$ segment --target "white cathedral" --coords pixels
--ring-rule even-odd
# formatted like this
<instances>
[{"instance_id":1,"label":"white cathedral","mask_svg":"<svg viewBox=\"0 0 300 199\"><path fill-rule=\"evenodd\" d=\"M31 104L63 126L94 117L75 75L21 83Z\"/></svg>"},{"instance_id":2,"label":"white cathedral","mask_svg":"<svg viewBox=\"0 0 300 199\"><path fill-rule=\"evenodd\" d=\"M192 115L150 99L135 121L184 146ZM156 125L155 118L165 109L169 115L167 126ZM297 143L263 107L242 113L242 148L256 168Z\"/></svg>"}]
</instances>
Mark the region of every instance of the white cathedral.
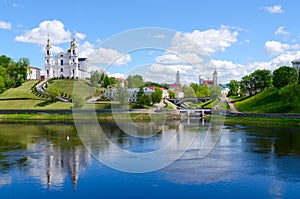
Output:
<instances>
[{"instance_id":1,"label":"white cathedral","mask_svg":"<svg viewBox=\"0 0 300 199\"><path fill-rule=\"evenodd\" d=\"M88 77L87 68L86 58L79 58L78 48L75 39L72 40L68 49L66 53L62 52L58 53L54 58L53 55L52 48L50 43L50 39L48 38L46 47L45 48L45 79L57 78L68 78L85 79Z\"/></svg>"}]
</instances>

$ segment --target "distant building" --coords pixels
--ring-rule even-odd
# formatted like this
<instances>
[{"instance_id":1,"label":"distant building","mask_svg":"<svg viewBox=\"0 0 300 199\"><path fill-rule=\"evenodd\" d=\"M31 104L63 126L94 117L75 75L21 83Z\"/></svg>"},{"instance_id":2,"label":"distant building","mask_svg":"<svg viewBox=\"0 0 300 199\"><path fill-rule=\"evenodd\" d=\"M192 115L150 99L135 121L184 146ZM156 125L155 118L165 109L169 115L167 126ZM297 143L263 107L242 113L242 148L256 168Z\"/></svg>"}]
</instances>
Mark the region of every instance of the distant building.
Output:
<instances>
[{"instance_id":1,"label":"distant building","mask_svg":"<svg viewBox=\"0 0 300 199\"><path fill-rule=\"evenodd\" d=\"M201 79L201 77L199 77L199 85L208 85L206 86L218 85L218 76L217 76L218 74L216 70L213 72L213 79L211 80L208 79L208 80Z\"/></svg>"},{"instance_id":2,"label":"distant building","mask_svg":"<svg viewBox=\"0 0 300 199\"><path fill-rule=\"evenodd\" d=\"M115 78L118 82L121 88L122 87L123 88L127 86L125 85L129 82L125 79L121 78Z\"/></svg>"},{"instance_id":3,"label":"distant building","mask_svg":"<svg viewBox=\"0 0 300 199\"><path fill-rule=\"evenodd\" d=\"M213 83L214 85L218 85L218 81L217 72L216 69L213 74Z\"/></svg>"},{"instance_id":4,"label":"distant building","mask_svg":"<svg viewBox=\"0 0 300 199\"><path fill-rule=\"evenodd\" d=\"M88 76L87 69L86 58L79 58L79 54L77 45L75 39L71 40L70 47L68 48L66 53L62 52L58 53L57 55L53 57L52 47L50 43L50 39L48 38L46 47L45 48L45 78L47 79L59 77L72 78L82 79L86 79Z\"/></svg>"},{"instance_id":5,"label":"distant building","mask_svg":"<svg viewBox=\"0 0 300 199\"><path fill-rule=\"evenodd\" d=\"M170 90L174 90L174 89L182 87L181 86L181 84L175 84L177 83L173 84L168 84Z\"/></svg>"},{"instance_id":6,"label":"distant building","mask_svg":"<svg viewBox=\"0 0 300 199\"><path fill-rule=\"evenodd\" d=\"M300 85L300 59L295 59L297 60L294 60L291 62L293 66L297 71L298 77L298 82Z\"/></svg>"},{"instance_id":7,"label":"distant building","mask_svg":"<svg viewBox=\"0 0 300 199\"><path fill-rule=\"evenodd\" d=\"M129 95L129 98L126 100L129 102L137 102L137 95L139 91L139 88L128 88L127 91ZM110 99L114 99L116 95L117 89L115 88L110 88L112 89L107 89L104 94L104 96ZM150 95L154 92L156 91L152 89L147 87L142 88L144 89L144 93L148 95Z\"/></svg>"},{"instance_id":8,"label":"distant building","mask_svg":"<svg viewBox=\"0 0 300 199\"><path fill-rule=\"evenodd\" d=\"M176 79L175 84L180 84L180 75L178 70L176 74Z\"/></svg>"},{"instance_id":9,"label":"distant building","mask_svg":"<svg viewBox=\"0 0 300 199\"><path fill-rule=\"evenodd\" d=\"M37 80L41 79L41 70L42 69L31 66L27 66L24 68L27 68L27 75L26 80Z\"/></svg>"}]
</instances>

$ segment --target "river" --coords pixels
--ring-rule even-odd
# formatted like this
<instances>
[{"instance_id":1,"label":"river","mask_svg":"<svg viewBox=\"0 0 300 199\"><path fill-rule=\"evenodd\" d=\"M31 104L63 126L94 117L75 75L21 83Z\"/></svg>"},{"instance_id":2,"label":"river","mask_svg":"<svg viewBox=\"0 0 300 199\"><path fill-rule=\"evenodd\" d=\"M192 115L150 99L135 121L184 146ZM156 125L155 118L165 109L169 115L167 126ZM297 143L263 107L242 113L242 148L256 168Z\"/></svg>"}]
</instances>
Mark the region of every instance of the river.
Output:
<instances>
[{"instance_id":1,"label":"river","mask_svg":"<svg viewBox=\"0 0 300 199\"><path fill-rule=\"evenodd\" d=\"M101 198L265 198L297 198L300 194L300 128L285 127L225 125L210 132L210 123L199 121L180 122L176 121L162 125L158 124L149 127L145 124L138 124L138 127L126 122L118 124L106 121L101 123L102 135L87 122L76 126L72 123L36 123L2 122L0 126L0 198L86 198L90 197Z\"/></svg>"}]
</instances>

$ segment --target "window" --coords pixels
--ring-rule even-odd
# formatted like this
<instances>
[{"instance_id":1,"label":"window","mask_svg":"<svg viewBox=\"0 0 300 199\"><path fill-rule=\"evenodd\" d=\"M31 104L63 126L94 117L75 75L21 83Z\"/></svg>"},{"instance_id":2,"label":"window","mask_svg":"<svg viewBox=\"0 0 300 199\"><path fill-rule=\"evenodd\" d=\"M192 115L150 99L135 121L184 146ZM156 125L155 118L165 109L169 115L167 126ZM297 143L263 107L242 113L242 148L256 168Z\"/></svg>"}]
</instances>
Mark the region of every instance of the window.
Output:
<instances>
[{"instance_id":1,"label":"window","mask_svg":"<svg viewBox=\"0 0 300 199\"><path fill-rule=\"evenodd\" d=\"M49 63L49 60L47 58L47 63Z\"/></svg>"},{"instance_id":2,"label":"window","mask_svg":"<svg viewBox=\"0 0 300 199\"><path fill-rule=\"evenodd\" d=\"M60 60L61 64L62 66L63 64L63 60Z\"/></svg>"},{"instance_id":3,"label":"window","mask_svg":"<svg viewBox=\"0 0 300 199\"><path fill-rule=\"evenodd\" d=\"M47 75L49 75L49 70L47 70Z\"/></svg>"},{"instance_id":4,"label":"window","mask_svg":"<svg viewBox=\"0 0 300 199\"><path fill-rule=\"evenodd\" d=\"M50 54L48 49L47 51L47 55L49 55Z\"/></svg>"},{"instance_id":5,"label":"window","mask_svg":"<svg viewBox=\"0 0 300 199\"><path fill-rule=\"evenodd\" d=\"M61 57L63 57L63 54L61 54Z\"/></svg>"},{"instance_id":6,"label":"window","mask_svg":"<svg viewBox=\"0 0 300 199\"><path fill-rule=\"evenodd\" d=\"M61 72L63 72L63 68L61 68Z\"/></svg>"},{"instance_id":7,"label":"window","mask_svg":"<svg viewBox=\"0 0 300 199\"><path fill-rule=\"evenodd\" d=\"M73 50L73 55L75 55L75 50Z\"/></svg>"}]
</instances>

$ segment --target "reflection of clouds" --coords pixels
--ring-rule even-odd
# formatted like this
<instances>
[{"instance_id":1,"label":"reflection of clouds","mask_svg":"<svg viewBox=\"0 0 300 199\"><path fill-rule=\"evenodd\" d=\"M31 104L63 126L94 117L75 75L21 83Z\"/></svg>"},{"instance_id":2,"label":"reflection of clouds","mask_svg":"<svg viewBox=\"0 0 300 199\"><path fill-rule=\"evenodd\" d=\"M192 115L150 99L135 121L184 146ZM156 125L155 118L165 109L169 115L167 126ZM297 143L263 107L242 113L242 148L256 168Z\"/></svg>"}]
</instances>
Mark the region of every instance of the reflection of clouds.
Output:
<instances>
[{"instance_id":1,"label":"reflection of clouds","mask_svg":"<svg viewBox=\"0 0 300 199\"><path fill-rule=\"evenodd\" d=\"M192 146L184 154L180 159L171 165L161 171L165 174L165 178L170 181L181 184L205 184L234 179L233 178L238 174L236 171L237 166L234 162L234 160L239 161L240 156L239 156L237 151L232 151L228 148L229 144L232 145L232 141L230 136L228 134L228 130L223 129L222 135L218 143L212 151L204 158L199 158L199 150L201 150L202 143L205 136L206 130L203 130L197 134L197 136ZM235 145L239 146L241 142L236 142ZM243 165L240 161L238 166Z\"/></svg>"},{"instance_id":2,"label":"reflection of clouds","mask_svg":"<svg viewBox=\"0 0 300 199\"><path fill-rule=\"evenodd\" d=\"M0 177L0 188L5 185L10 185L12 182L12 177L10 175L6 174L1 174Z\"/></svg>"}]
</instances>

